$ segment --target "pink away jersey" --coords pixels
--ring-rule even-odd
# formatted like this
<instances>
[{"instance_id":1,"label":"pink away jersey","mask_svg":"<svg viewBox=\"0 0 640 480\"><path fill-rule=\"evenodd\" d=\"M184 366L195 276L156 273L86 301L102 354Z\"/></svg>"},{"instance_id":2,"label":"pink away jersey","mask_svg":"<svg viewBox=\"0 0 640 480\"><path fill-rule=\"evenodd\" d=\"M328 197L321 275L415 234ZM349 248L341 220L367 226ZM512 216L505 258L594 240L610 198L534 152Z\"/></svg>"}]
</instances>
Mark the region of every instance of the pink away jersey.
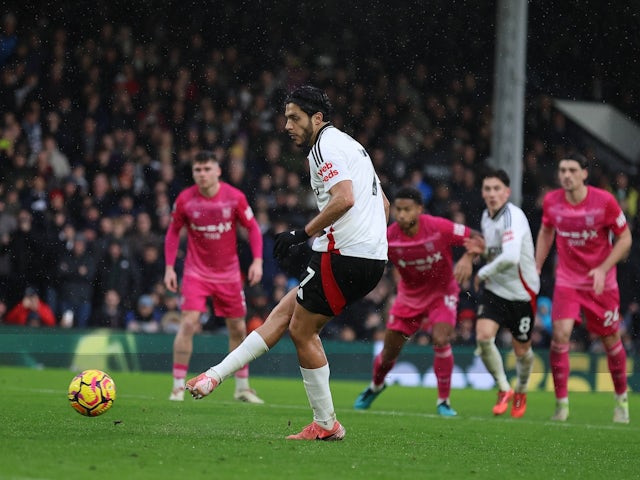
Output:
<instances>
[{"instance_id":1,"label":"pink away jersey","mask_svg":"<svg viewBox=\"0 0 640 480\"><path fill-rule=\"evenodd\" d=\"M389 226L387 232L388 246L388 256L401 275L396 299L390 313L399 317L409 318L423 313L434 297L450 295L458 295L459 287L453 275L453 263L451 247L462 245L464 239L470 235L470 229L463 225L454 223L447 219L424 214L419 217L420 225L417 234L413 237L406 236L396 223Z\"/></svg>"},{"instance_id":2,"label":"pink away jersey","mask_svg":"<svg viewBox=\"0 0 640 480\"><path fill-rule=\"evenodd\" d=\"M179 233L183 226L188 229L188 243L183 275L215 282L241 282L241 275L237 251L236 222L247 228L249 233L249 241L254 258L262 258L262 238L259 227L244 194L233 186L220 181L220 189L213 198L203 197L195 185L182 191L176 199L171 223L167 231L165 243L165 259L167 265L174 265L179 241Z\"/></svg>"},{"instance_id":3,"label":"pink away jersey","mask_svg":"<svg viewBox=\"0 0 640 480\"><path fill-rule=\"evenodd\" d=\"M587 275L589 271L602 263L612 250L612 245L609 234L620 235L627 225L625 216L615 199L609 192L588 185L587 197L580 203L574 206L566 200L564 191L560 189L549 192L544 199L542 221L544 225L555 229L558 258L556 273L556 285L578 289L592 289L593 279ZM605 281L605 289L617 289L616 268L615 266L608 271Z\"/></svg>"}]
</instances>

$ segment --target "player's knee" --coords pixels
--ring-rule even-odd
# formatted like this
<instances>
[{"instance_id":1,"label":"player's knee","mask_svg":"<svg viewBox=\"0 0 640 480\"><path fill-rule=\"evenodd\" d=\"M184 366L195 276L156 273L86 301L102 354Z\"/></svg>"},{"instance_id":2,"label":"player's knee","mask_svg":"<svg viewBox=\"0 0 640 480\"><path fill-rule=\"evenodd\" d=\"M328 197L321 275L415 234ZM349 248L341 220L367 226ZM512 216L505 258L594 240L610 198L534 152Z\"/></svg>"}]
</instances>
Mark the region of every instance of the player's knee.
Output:
<instances>
[{"instance_id":1,"label":"player's knee","mask_svg":"<svg viewBox=\"0 0 640 480\"><path fill-rule=\"evenodd\" d=\"M495 340L494 336L490 338L480 339L479 337L477 340L477 348L481 351L488 351L492 348L495 341Z\"/></svg>"}]
</instances>

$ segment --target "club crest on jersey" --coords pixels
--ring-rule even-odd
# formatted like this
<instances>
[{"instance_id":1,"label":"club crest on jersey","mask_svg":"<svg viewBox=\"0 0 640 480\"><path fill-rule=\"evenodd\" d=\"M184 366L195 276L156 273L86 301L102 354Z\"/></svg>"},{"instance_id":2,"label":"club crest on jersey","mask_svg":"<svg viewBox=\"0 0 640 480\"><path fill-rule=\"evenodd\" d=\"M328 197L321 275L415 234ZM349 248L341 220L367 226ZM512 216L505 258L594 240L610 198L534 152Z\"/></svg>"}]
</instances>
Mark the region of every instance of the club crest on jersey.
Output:
<instances>
[{"instance_id":1,"label":"club crest on jersey","mask_svg":"<svg viewBox=\"0 0 640 480\"><path fill-rule=\"evenodd\" d=\"M593 226L595 222L595 220L593 216L589 215L588 214L585 218L585 222L587 226Z\"/></svg>"},{"instance_id":2,"label":"club crest on jersey","mask_svg":"<svg viewBox=\"0 0 640 480\"><path fill-rule=\"evenodd\" d=\"M223 218L230 218L232 213L232 209L229 207L224 207L223 209L222 207L222 212Z\"/></svg>"}]
</instances>

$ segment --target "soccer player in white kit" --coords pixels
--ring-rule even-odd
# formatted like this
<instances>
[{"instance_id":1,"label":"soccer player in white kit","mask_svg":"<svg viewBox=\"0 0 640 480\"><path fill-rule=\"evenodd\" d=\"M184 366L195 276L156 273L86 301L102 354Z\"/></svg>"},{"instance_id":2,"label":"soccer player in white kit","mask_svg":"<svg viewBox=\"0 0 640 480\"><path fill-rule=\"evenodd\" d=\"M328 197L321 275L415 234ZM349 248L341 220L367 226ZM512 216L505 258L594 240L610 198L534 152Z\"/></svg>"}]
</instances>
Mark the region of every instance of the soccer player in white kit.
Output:
<instances>
[{"instance_id":1,"label":"soccer player in white kit","mask_svg":"<svg viewBox=\"0 0 640 480\"><path fill-rule=\"evenodd\" d=\"M625 216L613 195L604 190L586 185L588 162L582 154L574 153L559 161L558 171L561 188L547 193L543 202L542 224L538 234L536 248L536 263L539 272L542 268L555 238L557 261L552 309L552 340L550 350L550 360L556 398L556 410L551 420L566 421L569 415L568 389L570 336L575 323L581 323L584 315L586 329L601 339L605 349L615 392L615 401L613 421L617 423L629 423L629 411L627 393L626 352L620 336L619 289L616 276L616 264L627 256L631 247L632 237Z\"/></svg>"},{"instance_id":2,"label":"soccer player in white kit","mask_svg":"<svg viewBox=\"0 0 640 480\"><path fill-rule=\"evenodd\" d=\"M508 200L511 192L509 176L502 169L484 173L482 184L482 196L486 205L481 221L481 228L485 243L484 257L487 263L477 272L474 282L477 292L482 281L484 288L479 299L476 328L476 338L479 353L487 369L492 375L499 389L496 403L493 408L494 415L503 415L512 401L511 417L521 418L526 410L526 395L534 358L531 346L531 336L533 329L537 296L540 284L534 258L534 246L530 226L524 212ZM495 343L495 337L501 327L509 328L512 336L512 344L516 358L517 383L514 391L511 387L506 376L501 355Z\"/></svg>"},{"instance_id":3,"label":"soccer player in white kit","mask_svg":"<svg viewBox=\"0 0 640 480\"><path fill-rule=\"evenodd\" d=\"M286 257L290 246L305 242L314 235L312 257L300 285L286 294L270 314L264 324L249 334L243 343L219 364L187 382L187 388L196 399L206 396L237 369L268 351L281 338L288 328L297 351L300 368L308 398L313 411L313 421L299 433L286 437L293 440L342 440L346 431L336 418L329 383L329 366L319 335L324 325L347 305L361 299L375 287L384 273L388 247L386 234L390 203L384 194L368 153L357 141L328 122L331 106L327 94L314 86L302 86L290 93L285 101L286 131L297 146L311 148L308 157L312 188L316 196L319 213L301 229L278 234L274 248L274 256L279 259Z\"/></svg>"}]
</instances>

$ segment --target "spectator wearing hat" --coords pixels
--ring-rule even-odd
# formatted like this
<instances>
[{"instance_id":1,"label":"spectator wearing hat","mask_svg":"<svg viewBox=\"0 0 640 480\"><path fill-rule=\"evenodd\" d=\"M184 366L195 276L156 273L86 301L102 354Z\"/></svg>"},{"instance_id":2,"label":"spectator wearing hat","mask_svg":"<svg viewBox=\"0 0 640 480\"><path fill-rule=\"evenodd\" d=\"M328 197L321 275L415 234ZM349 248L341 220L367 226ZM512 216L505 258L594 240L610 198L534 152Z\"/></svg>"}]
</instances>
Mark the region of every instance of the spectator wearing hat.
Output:
<instances>
[{"instance_id":1,"label":"spectator wearing hat","mask_svg":"<svg viewBox=\"0 0 640 480\"><path fill-rule=\"evenodd\" d=\"M10 324L27 326L32 327L47 326L51 327L56 326L56 321L55 316L51 308L44 301L40 299L37 290L32 287L26 287L24 294L23 299L8 312L5 319L5 323Z\"/></svg>"},{"instance_id":2,"label":"spectator wearing hat","mask_svg":"<svg viewBox=\"0 0 640 480\"><path fill-rule=\"evenodd\" d=\"M153 296L146 294L139 296L136 308L126 313L125 320L125 326L127 331L132 332L157 333L161 328L161 315L156 306Z\"/></svg>"},{"instance_id":3,"label":"spectator wearing hat","mask_svg":"<svg viewBox=\"0 0 640 480\"><path fill-rule=\"evenodd\" d=\"M476 346L475 329L475 323L476 317L474 309L470 308L465 308L460 310L457 317L456 332L456 337L454 342L456 345L471 346Z\"/></svg>"}]
</instances>

